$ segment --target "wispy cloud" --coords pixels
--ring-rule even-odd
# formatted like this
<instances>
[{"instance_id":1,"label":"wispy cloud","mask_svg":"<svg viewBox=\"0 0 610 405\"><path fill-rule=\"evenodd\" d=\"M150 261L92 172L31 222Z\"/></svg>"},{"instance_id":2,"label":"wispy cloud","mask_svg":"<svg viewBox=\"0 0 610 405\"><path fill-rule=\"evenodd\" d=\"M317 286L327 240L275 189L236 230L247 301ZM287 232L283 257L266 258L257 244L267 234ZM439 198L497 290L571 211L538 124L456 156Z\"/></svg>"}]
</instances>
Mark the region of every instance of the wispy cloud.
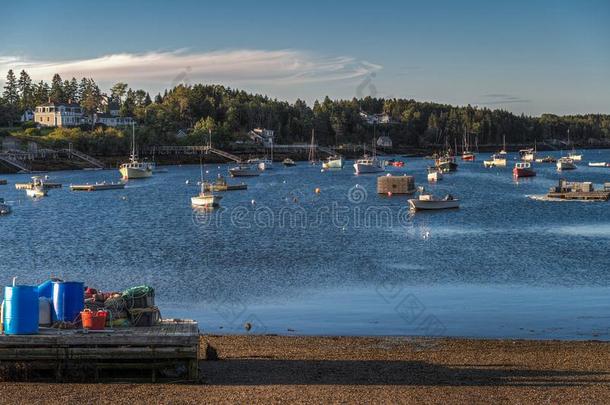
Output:
<instances>
[{"instance_id":1,"label":"wispy cloud","mask_svg":"<svg viewBox=\"0 0 610 405\"><path fill-rule=\"evenodd\" d=\"M508 94L500 93L491 93L482 95L482 100L476 104L485 105L498 105L502 104L523 103L529 103L531 100L512 95Z\"/></svg>"},{"instance_id":2,"label":"wispy cloud","mask_svg":"<svg viewBox=\"0 0 610 405\"><path fill-rule=\"evenodd\" d=\"M269 83L286 85L351 79L362 77L369 73L380 70L381 66L346 56L323 56L308 52L296 50L234 50L198 53L181 50L170 52L124 53L107 55L95 58L63 61L45 61L7 56L0 56L0 71L25 69L35 80L49 80L55 72L64 77L91 77L100 82L132 81L145 82L154 82L170 86L179 82L208 82L212 81L234 83Z\"/></svg>"}]
</instances>

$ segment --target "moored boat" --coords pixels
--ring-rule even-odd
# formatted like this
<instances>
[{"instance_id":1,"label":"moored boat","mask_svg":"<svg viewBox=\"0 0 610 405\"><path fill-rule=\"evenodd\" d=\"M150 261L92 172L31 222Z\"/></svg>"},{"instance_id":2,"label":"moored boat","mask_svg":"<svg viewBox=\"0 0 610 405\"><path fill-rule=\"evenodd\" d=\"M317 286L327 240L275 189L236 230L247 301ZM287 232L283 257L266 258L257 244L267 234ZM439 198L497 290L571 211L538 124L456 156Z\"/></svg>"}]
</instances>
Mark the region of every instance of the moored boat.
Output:
<instances>
[{"instance_id":1,"label":"moored boat","mask_svg":"<svg viewBox=\"0 0 610 405\"><path fill-rule=\"evenodd\" d=\"M229 169L229 172L232 177L252 177L259 176L260 174L257 170L253 168L249 165L243 165L243 164L236 167Z\"/></svg>"},{"instance_id":2,"label":"moored boat","mask_svg":"<svg viewBox=\"0 0 610 405\"><path fill-rule=\"evenodd\" d=\"M441 171L443 173L447 173L457 171L458 167L458 163L455 163L454 158L450 156L443 156L445 157L438 158L435 162L435 167Z\"/></svg>"},{"instance_id":3,"label":"moored boat","mask_svg":"<svg viewBox=\"0 0 610 405\"><path fill-rule=\"evenodd\" d=\"M443 176L441 171L435 167L432 167L428 169L428 171L427 178L429 182L436 182L440 180L442 180Z\"/></svg>"},{"instance_id":4,"label":"moored boat","mask_svg":"<svg viewBox=\"0 0 610 405\"><path fill-rule=\"evenodd\" d=\"M568 154L568 157L574 161L582 161L583 156L584 155L573 152Z\"/></svg>"},{"instance_id":5,"label":"moored boat","mask_svg":"<svg viewBox=\"0 0 610 405\"><path fill-rule=\"evenodd\" d=\"M205 191L207 183L203 182L201 184L201 191L197 196L191 197L191 203L193 207L202 208L215 208L219 206L220 202L223 197L221 195L217 195L210 191Z\"/></svg>"},{"instance_id":6,"label":"moored boat","mask_svg":"<svg viewBox=\"0 0 610 405\"><path fill-rule=\"evenodd\" d=\"M439 199L427 193L422 193L415 199L408 199L409 205L411 210L415 211L426 210L435 210L452 209L459 208L459 200L454 198L452 195L446 195L443 199Z\"/></svg>"},{"instance_id":7,"label":"moored boat","mask_svg":"<svg viewBox=\"0 0 610 405\"><path fill-rule=\"evenodd\" d=\"M571 158L563 157L557 161L556 166L558 170L572 170L576 169L576 166Z\"/></svg>"},{"instance_id":8,"label":"moored boat","mask_svg":"<svg viewBox=\"0 0 610 405\"><path fill-rule=\"evenodd\" d=\"M340 156L336 155L328 158L322 163L322 167L325 169L338 169L343 168L344 162L342 156Z\"/></svg>"},{"instance_id":9,"label":"moored boat","mask_svg":"<svg viewBox=\"0 0 610 405\"><path fill-rule=\"evenodd\" d=\"M366 156L356 161L353 166L356 174L376 173L383 172L385 169L381 162L374 156L370 158Z\"/></svg>"},{"instance_id":10,"label":"moored boat","mask_svg":"<svg viewBox=\"0 0 610 405\"><path fill-rule=\"evenodd\" d=\"M102 182L100 183L91 184L77 185L70 185L70 189L73 191L86 191L90 192L95 191L100 191L120 189L125 189L125 183L112 183Z\"/></svg>"},{"instance_id":11,"label":"moored boat","mask_svg":"<svg viewBox=\"0 0 610 405\"><path fill-rule=\"evenodd\" d=\"M472 152L468 151L464 151L462 154L461 159L464 161L474 161L475 159L475 154Z\"/></svg>"},{"instance_id":12,"label":"moored boat","mask_svg":"<svg viewBox=\"0 0 610 405\"><path fill-rule=\"evenodd\" d=\"M589 161L588 166L593 167L610 167L610 163L604 162L590 162Z\"/></svg>"},{"instance_id":13,"label":"moored boat","mask_svg":"<svg viewBox=\"0 0 610 405\"><path fill-rule=\"evenodd\" d=\"M243 183L239 184L228 184L225 178L219 174L215 182L213 183L205 183L204 187L204 191L214 191L219 192L228 191L247 190L247 185Z\"/></svg>"},{"instance_id":14,"label":"moored boat","mask_svg":"<svg viewBox=\"0 0 610 405\"><path fill-rule=\"evenodd\" d=\"M535 148L529 148L527 149L523 149L519 151L520 159L527 162L531 162L535 161L536 157L536 152Z\"/></svg>"},{"instance_id":15,"label":"moored boat","mask_svg":"<svg viewBox=\"0 0 610 405\"><path fill-rule=\"evenodd\" d=\"M506 155L503 155L499 153L497 154L492 155L491 159L487 160L484 161L484 166L487 167L495 167L499 166L504 167L508 164L507 163Z\"/></svg>"},{"instance_id":16,"label":"moored boat","mask_svg":"<svg viewBox=\"0 0 610 405\"><path fill-rule=\"evenodd\" d=\"M513 176L516 178L528 177L532 177L536 176L536 172L532 169L531 164L532 163L526 162L518 162L513 169Z\"/></svg>"},{"instance_id":17,"label":"moored boat","mask_svg":"<svg viewBox=\"0 0 610 405\"><path fill-rule=\"evenodd\" d=\"M283 165L287 167L291 167L296 166L296 164L294 160L289 158L287 158L282 161Z\"/></svg>"},{"instance_id":18,"label":"moored boat","mask_svg":"<svg viewBox=\"0 0 610 405\"><path fill-rule=\"evenodd\" d=\"M27 196L34 198L39 198L47 196L48 192L44 182L44 178L39 176L32 177L32 182L29 187L25 189Z\"/></svg>"},{"instance_id":19,"label":"moored boat","mask_svg":"<svg viewBox=\"0 0 610 405\"><path fill-rule=\"evenodd\" d=\"M139 160L135 150L135 128L132 124L132 151L129 162L121 164L119 170L123 179L126 180L147 178L152 176L153 172L153 167L151 163Z\"/></svg>"},{"instance_id":20,"label":"moored boat","mask_svg":"<svg viewBox=\"0 0 610 405\"><path fill-rule=\"evenodd\" d=\"M557 159L551 156L547 156L543 158L536 158L535 161L537 163L556 163L557 161Z\"/></svg>"}]
</instances>

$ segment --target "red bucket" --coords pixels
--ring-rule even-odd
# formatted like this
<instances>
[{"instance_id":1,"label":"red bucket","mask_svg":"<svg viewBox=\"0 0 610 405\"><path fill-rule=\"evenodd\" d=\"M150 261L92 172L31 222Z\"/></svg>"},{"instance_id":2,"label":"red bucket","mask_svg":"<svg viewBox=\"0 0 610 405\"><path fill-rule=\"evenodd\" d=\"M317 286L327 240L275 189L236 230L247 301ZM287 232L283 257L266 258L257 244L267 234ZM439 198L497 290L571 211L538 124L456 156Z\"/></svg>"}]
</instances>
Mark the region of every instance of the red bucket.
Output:
<instances>
[{"instance_id":1,"label":"red bucket","mask_svg":"<svg viewBox=\"0 0 610 405\"><path fill-rule=\"evenodd\" d=\"M93 330L105 330L106 319L109 312L100 310L95 313L88 309L85 309L81 314L83 328Z\"/></svg>"}]
</instances>

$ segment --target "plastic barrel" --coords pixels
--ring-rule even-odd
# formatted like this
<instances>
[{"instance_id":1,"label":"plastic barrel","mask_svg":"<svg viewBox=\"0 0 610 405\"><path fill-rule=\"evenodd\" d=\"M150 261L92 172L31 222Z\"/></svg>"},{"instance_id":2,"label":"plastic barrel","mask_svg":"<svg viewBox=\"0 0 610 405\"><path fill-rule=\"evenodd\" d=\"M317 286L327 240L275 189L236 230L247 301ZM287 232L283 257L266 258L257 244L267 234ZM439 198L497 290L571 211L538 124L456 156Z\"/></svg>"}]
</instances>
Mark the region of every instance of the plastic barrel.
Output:
<instances>
[{"instance_id":1,"label":"plastic barrel","mask_svg":"<svg viewBox=\"0 0 610 405\"><path fill-rule=\"evenodd\" d=\"M19 335L34 334L38 333L39 312L38 305L38 290L36 286L22 286L5 287L4 292L5 301L3 310L4 332L8 335Z\"/></svg>"},{"instance_id":2,"label":"plastic barrel","mask_svg":"<svg viewBox=\"0 0 610 405\"><path fill-rule=\"evenodd\" d=\"M38 291L39 297L44 297L50 299L52 298L53 290L53 280L50 279L48 280L38 286Z\"/></svg>"},{"instance_id":3,"label":"plastic barrel","mask_svg":"<svg viewBox=\"0 0 610 405\"><path fill-rule=\"evenodd\" d=\"M84 284L81 282L67 282L57 281L53 283L53 309L53 321L59 321L74 322L78 317L84 308Z\"/></svg>"}]
</instances>

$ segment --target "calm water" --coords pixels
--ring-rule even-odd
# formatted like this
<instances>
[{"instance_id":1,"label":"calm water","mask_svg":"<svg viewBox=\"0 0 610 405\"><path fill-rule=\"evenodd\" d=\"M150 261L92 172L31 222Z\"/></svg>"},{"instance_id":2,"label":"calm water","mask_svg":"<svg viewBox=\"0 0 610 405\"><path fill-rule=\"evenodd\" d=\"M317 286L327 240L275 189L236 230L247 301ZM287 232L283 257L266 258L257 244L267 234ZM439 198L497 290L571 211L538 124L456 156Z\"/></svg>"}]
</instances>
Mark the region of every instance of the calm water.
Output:
<instances>
[{"instance_id":1,"label":"calm water","mask_svg":"<svg viewBox=\"0 0 610 405\"><path fill-rule=\"evenodd\" d=\"M288 334L441 335L455 336L610 339L610 203L554 202L535 201L527 196L545 193L560 177L553 164L536 164L537 177L516 183L511 176L511 168L483 169L481 154L477 162L460 164L460 170L433 186L425 183L425 168L430 162L412 158L400 172L415 175L416 181L441 196L449 192L463 200L460 210L409 215L405 197L380 197L375 193L376 175L354 176L350 161L342 171L325 171L303 164L291 169L279 165L257 178L247 179L249 190L226 193L220 210L209 213L192 211L189 198L197 192L198 166L169 167L169 172L146 180L129 182L127 189L94 193L73 193L67 188L50 191L48 198L33 202L12 184L29 179L27 175L1 175L11 183L0 187L0 196L13 204L13 214L0 218L0 281L8 284L14 275L23 283L37 283L51 275L80 280L104 290L120 290L133 285L150 284L157 289L157 300L164 317L187 317L199 320L203 331L242 334L244 322L251 322L255 332ZM610 161L610 151L585 151L585 160L576 171L562 174L572 180L610 181L610 169L586 167L587 161ZM51 179L66 184L119 179L116 171L50 173ZM230 166L207 166L211 178Z\"/></svg>"}]
</instances>

